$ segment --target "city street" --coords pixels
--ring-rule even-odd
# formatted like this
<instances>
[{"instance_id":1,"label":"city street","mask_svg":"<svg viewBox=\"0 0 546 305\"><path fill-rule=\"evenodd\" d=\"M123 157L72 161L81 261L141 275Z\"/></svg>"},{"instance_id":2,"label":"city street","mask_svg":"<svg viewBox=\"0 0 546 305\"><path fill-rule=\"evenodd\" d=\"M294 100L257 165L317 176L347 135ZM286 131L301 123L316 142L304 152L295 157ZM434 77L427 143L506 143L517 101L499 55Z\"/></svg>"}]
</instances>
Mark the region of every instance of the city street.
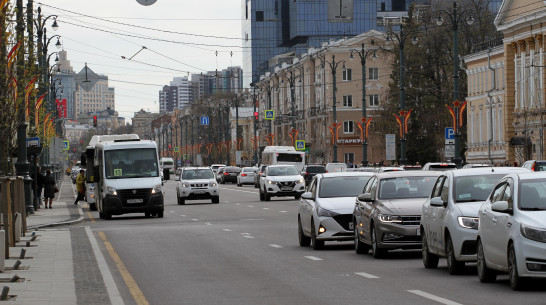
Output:
<instances>
[{"instance_id":1,"label":"city street","mask_svg":"<svg viewBox=\"0 0 546 305\"><path fill-rule=\"evenodd\" d=\"M297 237L297 201L290 197L277 197L268 202L259 202L258 190L251 186L238 187L231 184L221 184L220 204L211 204L209 200L191 201L182 206L176 204L176 182L172 180L165 183L166 206L164 219L146 218L142 215L132 214L114 217L110 220L99 219L98 213L85 210L86 222L74 225L72 230L81 230L81 226L89 226L99 246L120 296L125 304L430 304L544 304L544 281L533 282L529 291L515 292L510 289L507 275L501 275L495 284L480 284L474 265L468 265L465 275L451 276L447 273L445 260L441 260L437 271L423 268L419 251L392 251L385 260L374 259L369 255L356 255L352 243L327 243L323 251L299 247ZM104 291L113 287L98 284L96 291ZM76 271L76 292L80 297L78 282L79 275Z\"/></svg>"}]
</instances>

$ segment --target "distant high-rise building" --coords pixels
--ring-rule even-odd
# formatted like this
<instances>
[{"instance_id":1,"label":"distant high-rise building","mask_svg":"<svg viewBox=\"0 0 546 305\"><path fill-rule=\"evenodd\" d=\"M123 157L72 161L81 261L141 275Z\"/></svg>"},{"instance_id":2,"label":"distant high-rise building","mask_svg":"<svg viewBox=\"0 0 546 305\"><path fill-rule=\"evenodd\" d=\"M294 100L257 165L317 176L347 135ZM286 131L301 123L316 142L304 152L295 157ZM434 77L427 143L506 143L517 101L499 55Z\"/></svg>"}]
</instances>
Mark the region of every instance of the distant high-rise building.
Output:
<instances>
[{"instance_id":1,"label":"distant high-rise building","mask_svg":"<svg viewBox=\"0 0 546 305\"><path fill-rule=\"evenodd\" d=\"M98 75L99 79L89 91L84 90L82 87L78 86L75 95L75 119L85 114L94 112L103 111L108 109L115 110L115 90L113 87L109 87L108 82L108 76L104 75Z\"/></svg>"},{"instance_id":2,"label":"distant high-rise building","mask_svg":"<svg viewBox=\"0 0 546 305\"><path fill-rule=\"evenodd\" d=\"M188 80L188 77L174 77L170 84L163 87L163 88L159 93L160 113L164 113L171 112L175 109L180 109L191 103L193 100L193 93L191 81Z\"/></svg>"},{"instance_id":3,"label":"distant high-rise building","mask_svg":"<svg viewBox=\"0 0 546 305\"><path fill-rule=\"evenodd\" d=\"M56 89L56 99L62 100L66 98L66 103L67 109L66 118L71 119L76 118L75 101L76 84L75 79L75 73L72 66L70 62L67 58L67 51L63 50L59 52L59 65L57 69L54 68L53 72L55 73L53 78L56 84L62 83L62 87Z\"/></svg>"}]
</instances>

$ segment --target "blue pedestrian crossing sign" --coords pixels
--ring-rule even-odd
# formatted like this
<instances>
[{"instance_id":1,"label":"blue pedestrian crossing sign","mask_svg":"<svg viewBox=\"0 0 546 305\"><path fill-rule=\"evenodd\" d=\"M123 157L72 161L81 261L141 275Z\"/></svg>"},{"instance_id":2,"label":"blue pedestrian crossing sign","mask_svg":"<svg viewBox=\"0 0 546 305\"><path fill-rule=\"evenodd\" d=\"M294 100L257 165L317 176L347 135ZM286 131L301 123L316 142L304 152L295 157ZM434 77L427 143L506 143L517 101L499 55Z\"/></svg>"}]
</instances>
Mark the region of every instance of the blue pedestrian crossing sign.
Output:
<instances>
[{"instance_id":1,"label":"blue pedestrian crossing sign","mask_svg":"<svg viewBox=\"0 0 546 305\"><path fill-rule=\"evenodd\" d=\"M209 125L209 117L207 116L202 116L200 119L201 125Z\"/></svg>"},{"instance_id":2,"label":"blue pedestrian crossing sign","mask_svg":"<svg viewBox=\"0 0 546 305\"><path fill-rule=\"evenodd\" d=\"M176 152L179 152L179 147L174 147L174 151Z\"/></svg>"},{"instance_id":3,"label":"blue pedestrian crossing sign","mask_svg":"<svg viewBox=\"0 0 546 305\"><path fill-rule=\"evenodd\" d=\"M305 150L305 140L296 140L296 150Z\"/></svg>"},{"instance_id":4,"label":"blue pedestrian crossing sign","mask_svg":"<svg viewBox=\"0 0 546 305\"><path fill-rule=\"evenodd\" d=\"M274 111L275 110L265 110L265 119L268 120L273 120L275 118Z\"/></svg>"},{"instance_id":5,"label":"blue pedestrian crossing sign","mask_svg":"<svg viewBox=\"0 0 546 305\"><path fill-rule=\"evenodd\" d=\"M69 150L69 141L63 141L62 148L62 150Z\"/></svg>"}]
</instances>

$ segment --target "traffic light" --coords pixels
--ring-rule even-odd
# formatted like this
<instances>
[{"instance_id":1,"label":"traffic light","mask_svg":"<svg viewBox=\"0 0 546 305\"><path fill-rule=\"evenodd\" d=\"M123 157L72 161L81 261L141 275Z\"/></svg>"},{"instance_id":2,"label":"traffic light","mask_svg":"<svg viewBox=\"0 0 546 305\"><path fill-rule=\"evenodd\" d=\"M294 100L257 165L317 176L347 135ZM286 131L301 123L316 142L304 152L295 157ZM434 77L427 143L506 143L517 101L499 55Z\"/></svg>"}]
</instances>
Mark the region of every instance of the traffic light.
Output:
<instances>
[{"instance_id":1,"label":"traffic light","mask_svg":"<svg viewBox=\"0 0 546 305\"><path fill-rule=\"evenodd\" d=\"M257 120L259 119L259 112L255 111L254 114L254 119Z\"/></svg>"},{"instance_id":2,"label":"traffic light","mask_svg":"<svg viewBox=\"0 0 546 305\"><path fill-rule=\"evenodd\" d=\"M98 123L97 120L97 116L93 116L93 127L97 127Z\"/></svg>"},{"instance_id":3,"label":"traffic light","mask_svg":"<svg viewBox=\"0 0 546 305\"><path fill-rule=\"evenodd\" d=\"M170 143L168 146L168 150L171 151L172 149L172 147Z\"/></svg>"}]
</instances>

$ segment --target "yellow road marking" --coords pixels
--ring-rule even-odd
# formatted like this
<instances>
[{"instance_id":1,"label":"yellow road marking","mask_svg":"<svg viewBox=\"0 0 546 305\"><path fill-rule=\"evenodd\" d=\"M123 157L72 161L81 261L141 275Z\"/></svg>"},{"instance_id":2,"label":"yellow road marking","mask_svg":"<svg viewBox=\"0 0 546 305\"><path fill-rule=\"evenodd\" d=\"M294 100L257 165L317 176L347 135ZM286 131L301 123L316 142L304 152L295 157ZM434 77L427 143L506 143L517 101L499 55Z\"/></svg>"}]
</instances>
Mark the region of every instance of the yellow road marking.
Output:
<instances>
[{"instance_id":1,"label":"yellow road marking","mask_svg":"<svg viewBox=\"0 0 546 305\"><path fill-rule=\"evenodd\" d=\"M86 210L88 211L86 212L88 217L92 222L96 222L94 218L90 212L90 210ZM84 207L89 208L89 206L86 202L84 205Z\"/></svg>"},{"instance_id":2,"label":"yellow road marking","mask_svg":"<svg viewBox=\"0 0 546 305\"><path fill-rule=\"evenodd\" d=\"M135 280L129 272L119 256L111 244L107 240L105 235L102 231L97 233L103 241L106 248L118 269L127 286L137 305L149 305L149 303L146 299Z\"/></svg>"}]
</instances>

